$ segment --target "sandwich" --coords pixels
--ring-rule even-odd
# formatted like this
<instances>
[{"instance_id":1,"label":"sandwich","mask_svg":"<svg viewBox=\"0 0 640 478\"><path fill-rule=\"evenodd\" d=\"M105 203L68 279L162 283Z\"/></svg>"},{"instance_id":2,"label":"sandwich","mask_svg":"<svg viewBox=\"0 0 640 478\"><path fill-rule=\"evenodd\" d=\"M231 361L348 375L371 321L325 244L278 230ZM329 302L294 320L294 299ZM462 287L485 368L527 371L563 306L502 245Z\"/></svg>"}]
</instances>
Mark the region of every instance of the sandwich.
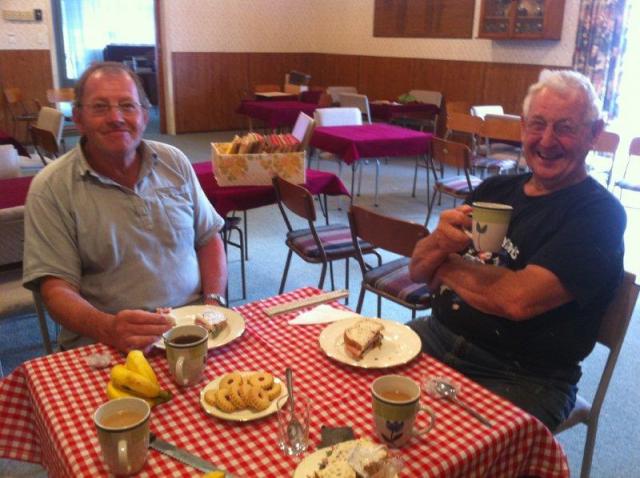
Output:
<instances>
[{"instance_id":1,"label":"sandwich","mask_svg":"<svg viewBox=\"0 0 640 478\"><path fill-rule=\"evenodd\" d=\"M362 478L373 478L381 476L395 476L398 465L390 456L386 446L373 443L368 439L359 439L340 443L332 447L325 458L320 463L319 468L315 473L314 478Z\"/></svg>"},{"instance_id":2,"label":"sandwich","mask_svg":"<svg viewBox=\"0 0 640 478\"><path fill-rule=\"evenodd\" d=\"M345 352L354 359L359 360L370 350L381 345L383 337L382 331L385 329L380 320L372 319L364 319L358 321L351 326L345 329L344 334Z\"/></svg>"},{"instance_id":3,"label":"sandwich","mask_svg":"<svg viewBox=\"0 0 640 478\"><path fill-rule=\"evenodd\" d=\"M195 314L194 323L207 329L211 338L217 337L227 324L227 320L225 316L222 312L215 310L206 310L199 314Z\"/></svg>"}]
</instances>

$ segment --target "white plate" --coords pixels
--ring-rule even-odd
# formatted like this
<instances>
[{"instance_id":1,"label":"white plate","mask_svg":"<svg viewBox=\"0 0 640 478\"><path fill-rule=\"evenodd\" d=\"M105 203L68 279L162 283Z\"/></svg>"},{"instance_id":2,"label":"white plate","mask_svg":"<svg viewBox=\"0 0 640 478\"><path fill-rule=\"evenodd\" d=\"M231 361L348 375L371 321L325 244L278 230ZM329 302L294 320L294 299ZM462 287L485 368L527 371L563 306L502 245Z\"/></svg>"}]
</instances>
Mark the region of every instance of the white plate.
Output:
<instances>
[{"instance_id":1,"label":"white plate","mask_svg":"<svg viewBox=\"0 0 640 478\"><path fill-rule=\"evenodd\" d=\"M313 477L315 472L319 470L319 467L323 459L328 455L332 448L333 447L328 447L316 451L313 453L307 456L299 463L294 472L293 478L308 478ZM355 442L356 440L351 440Z\"/></svg>"},{"instance_id":2,"label":"white plate","mask_svg":"<svg viewBox=\"0 0 640 478\"><path fill-rule=\"evenodd\" d=\"M345 352L343 334L345 329L362 319L354 318L335 322L325 328L319 336L319 344L322 350L330 357L338 361L355 367L371 369L391 367L407 363L417 356L421 350L421 341L418 335L411 329L405 325L389 320L379 319L384 325L382 345L367 352L361 360L355 360Z\"/></svg>"},{"instance_id":3,"label":"white plate","mask_svg":"<svg viewBox=\"0 0 640 478\"><path fill-rule=\"evenodd\" d=\"M287 394L286 388L282 381L278 378L274 376L274 382L281 384L282 389L280 395L270 403L269 407L262 411L257 412L247 409L240 410L230 413L223 412L217 408L210 405L204 400L204 396L207 391L211 389L217 389L219 383L223 376L219 376L209 383L201 390L200 397L200 402L206 413L221 419L232 421L246 422L269 416L277 411L277 407L276 403L279 398ZM240 371L239 373L245 378L256 372L254 371Z\"/></svg>"},{"instance_id":4,"label":"white plate","mask_svg":"<svg viewBox=\"0 0 640 478\"><path fill-rule=\"evenodd\" d=\"M215 338L209 337L208 342L208 348L209 350L226 345L242 335L245 329L245 322L242 316L234 310L222 307L205 305L192 305L173 309L171 314L176 320L176 326L185 325L194 325L195 314L200 314L205 310L215 310L220 312L227 318L227 325ZM154 344L161 349L165 349L164 341L162 339Z\"/></svg>"}]
</instances>

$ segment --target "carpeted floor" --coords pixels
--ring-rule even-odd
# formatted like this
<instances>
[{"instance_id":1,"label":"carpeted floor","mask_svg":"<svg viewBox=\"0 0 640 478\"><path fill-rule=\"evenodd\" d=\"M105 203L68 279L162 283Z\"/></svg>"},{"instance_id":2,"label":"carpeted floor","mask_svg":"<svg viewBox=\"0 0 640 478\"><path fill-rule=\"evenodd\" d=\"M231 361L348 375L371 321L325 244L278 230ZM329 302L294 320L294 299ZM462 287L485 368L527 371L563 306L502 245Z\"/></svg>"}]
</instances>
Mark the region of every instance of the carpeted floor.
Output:
<instances>
[{"instance_id":1,"label":"carpeted floor","mask_svg":"<svg viewBox=\"0 0 640 478\"><path fill-rule=\"evenodd\" d=\"M640 438L640 415L636 407L640 394L640 380L635 370L636 359L640 354L640 325L638 321L639 307L631 324L601 415L592 471L594 477L639 476L640 454L636 452ZM286 255L286 249L283 243L285 227L276 205L248 211L249 259L247 263L248 302L276 294ZM413 159L392 159L382 166L379 212L422 223L426 214L425 171L421 169L417 198L412 198L410 192L414 166ZM25 361L43 354L37 322L34 316L3 321L0 325L0 353L5 375ZM210 142L228 140L234 132L193 134L169 137L157 134L153 122L146 136L168 142L179 147L195 162L208 161L210 157ZM578 476L585 434L585 428L581 426L559 435L558 439L567 452L573 476ZM640 212L628 208L627 249L626 268L640 274L640 248L631 246L637 244L640 227ZM604 350L598 346L595 351L586 361L580 387L585 396L592 397L604 359ZM319 276L319 267L294 259L286 290L314 283ZM36 465L0 460L0 477L46 476L45 472ZM240 289L239 257L236 249L230 248L229 271L231 305L239 305ZM365 166L362 187L363 195L355 200L360 205L373 208L373 165ZM346 214L347 201L329 198L331 223L347 223ZM404 322L410 319L410 311L385 301L381 317ZM360 270L353 260L350 268L351 284L350 305L355 306L359 289ZM363 314L375 315L375 299L368 294ZM344 268L341 264L336 267L337 287L344 287ZM333 161L321 160L321 169L337 172L337 164ZM432 216L430 228L436 227L439 207ZM351 174L345 167L344 180L347 185ZM452 202L444 198L442 207L449 208Z\"/></svg>"}]
</instances>

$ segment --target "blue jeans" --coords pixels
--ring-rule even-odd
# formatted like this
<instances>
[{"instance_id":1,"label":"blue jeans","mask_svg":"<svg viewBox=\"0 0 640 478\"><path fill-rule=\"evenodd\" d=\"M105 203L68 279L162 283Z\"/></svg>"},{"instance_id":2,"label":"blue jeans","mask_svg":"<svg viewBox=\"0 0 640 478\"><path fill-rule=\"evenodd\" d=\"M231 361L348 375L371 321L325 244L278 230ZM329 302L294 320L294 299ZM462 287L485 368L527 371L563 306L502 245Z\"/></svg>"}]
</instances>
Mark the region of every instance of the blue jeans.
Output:
<instances>
[{"instance_id":1,"label":"blue jeans","mask_svg":"<svg viewBox=\"0 0 640 478\"><path fill-rule=\"evenodd\" d=\"M455 334L432 316L411 321L407 324L421 337L423 351L465 375L495 393L505 398L541 421L552 431L569 415L575 404L577 389L576 384L581 374L578 366L567 369L531 372L515 361L503 359L473 344L461 336Z\"/></svg>"}]
</instances>

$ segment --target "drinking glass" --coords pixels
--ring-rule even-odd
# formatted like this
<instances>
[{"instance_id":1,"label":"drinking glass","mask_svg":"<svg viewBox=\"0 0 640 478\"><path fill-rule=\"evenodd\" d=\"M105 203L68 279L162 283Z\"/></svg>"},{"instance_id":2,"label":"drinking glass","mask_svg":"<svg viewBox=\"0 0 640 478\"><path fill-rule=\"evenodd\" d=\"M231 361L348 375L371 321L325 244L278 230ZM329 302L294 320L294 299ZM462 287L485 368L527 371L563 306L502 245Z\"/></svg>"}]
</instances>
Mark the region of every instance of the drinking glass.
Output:
<instances>
[{"instance_id":1,"label":"drinking glass","mask_svg":"<svg viewBox=\"0 0 640 478\"><path fill-rule=\"evenodd\" d=\"M288 395L281 397L277 400L278 445L283 452L287 455L299 455L307 450L309 442L310 401L307 396L300 394L295 395L292 408Z\"/></svg>"}]
</instances>

